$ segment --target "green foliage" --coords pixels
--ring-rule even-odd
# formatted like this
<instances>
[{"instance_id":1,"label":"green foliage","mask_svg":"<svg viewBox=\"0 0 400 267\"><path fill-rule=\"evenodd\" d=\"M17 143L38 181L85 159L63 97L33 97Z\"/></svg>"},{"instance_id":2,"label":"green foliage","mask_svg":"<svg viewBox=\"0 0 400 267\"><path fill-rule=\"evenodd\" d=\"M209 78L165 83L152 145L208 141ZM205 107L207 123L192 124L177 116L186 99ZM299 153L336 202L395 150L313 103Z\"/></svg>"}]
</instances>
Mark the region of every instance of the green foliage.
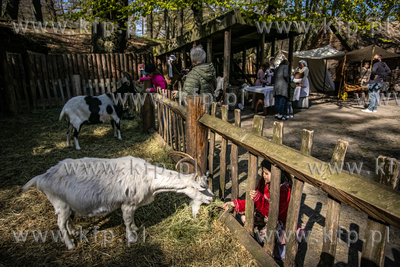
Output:
<instances>
[{"instance_id":1,"label":"green foliage","mask_svg":"<svg viewBox=\"0 0 400 267\"><path fill-rule=\"evenodd\" d=\"M245 17L267 22L274 21L309 21L314 24L320 24L324 18L328 22L339 18L344 21L349 22L355 22L360 30L367 29L372 21L396 20L400 20L400 5L398 0L335 0L331 1L325 0L271 0L267 1L261 0L240 0L232 1L210 0L205 1L183 0L167 0L163 1L145 0L131 0L128 6L125 7L122 0L101 0L99 1L89 0L87 1L81 1L76 7L75 11L68 14L72 19L76 20L80 18L93 21L96 17L102 20L115 20L123 18L127 20L128 16L136 20L149 14L167 9L173 11L178 9L193 8L201 8L195 4L202 1L203 6L220 7L220 10L228 11L233 9L240 10ZM110 14L118 14L111 17L110 19Z\"/></svg>"}]
</instances>

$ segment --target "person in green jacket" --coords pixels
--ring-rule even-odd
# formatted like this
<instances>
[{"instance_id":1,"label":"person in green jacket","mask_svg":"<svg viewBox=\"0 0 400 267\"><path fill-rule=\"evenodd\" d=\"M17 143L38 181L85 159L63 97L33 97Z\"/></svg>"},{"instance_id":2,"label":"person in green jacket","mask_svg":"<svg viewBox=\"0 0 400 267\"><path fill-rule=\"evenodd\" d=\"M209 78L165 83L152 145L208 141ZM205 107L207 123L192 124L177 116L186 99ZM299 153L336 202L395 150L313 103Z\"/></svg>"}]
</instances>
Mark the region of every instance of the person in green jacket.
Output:
<instances>
[{"instance_id":1,"label":"person in green jacket","mask_svg":"<svg viewBox=\"0 0 400 267\"><path fill-rule=\"evenodd\" d=\"M216 72L214 67L212 63L205 63L206 59L206 53L203 49L201 45L197 45L192 48L190 52L190 55L192 63L192 67L186 78L182 91L182 100L188 95L205 94L211 94L213 102L215 99L214 94L217 84L216 76ZM173 97L179 98L176 89L173 93Z\"/></svg>"}]
</instances>

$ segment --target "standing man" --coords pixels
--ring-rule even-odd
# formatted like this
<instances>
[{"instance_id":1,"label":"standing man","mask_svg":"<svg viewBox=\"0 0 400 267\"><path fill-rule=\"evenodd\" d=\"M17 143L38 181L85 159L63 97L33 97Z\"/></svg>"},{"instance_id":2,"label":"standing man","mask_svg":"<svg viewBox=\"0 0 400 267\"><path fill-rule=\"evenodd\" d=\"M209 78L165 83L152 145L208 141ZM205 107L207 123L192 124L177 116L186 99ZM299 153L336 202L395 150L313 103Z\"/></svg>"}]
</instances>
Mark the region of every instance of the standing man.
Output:
<instances>
[{"instance_id":1,"label":"standing man","mask_svg":"<svg viewBox=\"0 0 400 267\"><path fill-rule=\"evenodd\" d=\"M285 116L284 115L283 117L285 108L286 100L288 98L289 80L289 73L288 62L287 60L283 60L279 66L275 71L275 82L273 91L275 99L275 109L276 113L275 117L280 120L286 120Z\"/></svg>"},{"instance_id":2,"label":"standing man","mask_svg":"<svg viewBox=\"0 0 400 267\"><path fill-rule=\"evenodd\" d=\"M361 110L364 112L370 113L375 112L377 112L377 108L379 103L379 96L381 88L382 88L384 79L391 71L387 65L386 63L381 61L382 56L380 54L376 54L373 59L373 67L372 67L370 79L368 83L368 91L370 102L370 103L367 109Z\"/></svg>"}]
</instances>

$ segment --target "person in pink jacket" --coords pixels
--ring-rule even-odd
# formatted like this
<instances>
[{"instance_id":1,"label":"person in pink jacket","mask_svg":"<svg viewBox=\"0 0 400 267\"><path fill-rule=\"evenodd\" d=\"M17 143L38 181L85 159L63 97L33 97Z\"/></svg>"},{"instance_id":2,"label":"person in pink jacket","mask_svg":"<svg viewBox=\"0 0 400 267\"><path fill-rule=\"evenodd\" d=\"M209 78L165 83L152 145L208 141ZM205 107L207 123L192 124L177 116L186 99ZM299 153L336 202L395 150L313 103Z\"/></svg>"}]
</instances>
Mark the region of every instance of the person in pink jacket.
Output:
<instances>
[{"instance_id":1,"label":"person in pink jacket","mask_svg":"<svg viewBox=\"0 0 400 267\"><path fill-rule=\"evenodd\" d=\"M145 70L142 71L142 74L148 76L140 78L141 83L142 81L151 79L152 81L153 86L152 88L148 88L147 87L146 92L156 92L157 88L158 88L162 89L162 93L164 93L168 95L166 88L166 81L160 73L156 68L155 64L150 63L145 66Z\"/></svg>"}]
</instances>

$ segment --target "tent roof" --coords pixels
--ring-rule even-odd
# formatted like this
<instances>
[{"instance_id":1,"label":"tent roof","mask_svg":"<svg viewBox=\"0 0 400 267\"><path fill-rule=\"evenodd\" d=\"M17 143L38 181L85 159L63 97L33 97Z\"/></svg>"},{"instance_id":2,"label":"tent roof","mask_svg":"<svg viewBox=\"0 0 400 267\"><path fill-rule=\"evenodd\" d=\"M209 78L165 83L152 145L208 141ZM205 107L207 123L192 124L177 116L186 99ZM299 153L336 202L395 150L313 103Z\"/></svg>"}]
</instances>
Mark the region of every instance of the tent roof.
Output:
<instances>
[{"instance_id":1,"label":"tent roof","mask_svg":"<svg viewBox=\"0 0 400 267\"><path fill-rule=\"evenodd\" d=\"M377 46L376 45L374 50L374 45L371 45L358 50L352 51L347 53L346 56L346 60L351 61L371 60L374 55L377 54L381 54L383 59L391 58L400 57L400 54L392 53L385 50ZM340 54L342 55L335 55L327 57L325 58L328 59L339 59L343 58L345 54Z\"/></svg>"},{"instance_id":2,"label":"tent roof","mask_svg":"<svg viewBox=\"0 0 400 267\"><path fill-rule=\"evenodd\" d=\"M344 52L342 52L328 45L327 46L315 49L304 51L300 51L293 53L293 57L312 59L323 59L328 57L345 55L344 54Z\"/></svg>"}]
</instances>

